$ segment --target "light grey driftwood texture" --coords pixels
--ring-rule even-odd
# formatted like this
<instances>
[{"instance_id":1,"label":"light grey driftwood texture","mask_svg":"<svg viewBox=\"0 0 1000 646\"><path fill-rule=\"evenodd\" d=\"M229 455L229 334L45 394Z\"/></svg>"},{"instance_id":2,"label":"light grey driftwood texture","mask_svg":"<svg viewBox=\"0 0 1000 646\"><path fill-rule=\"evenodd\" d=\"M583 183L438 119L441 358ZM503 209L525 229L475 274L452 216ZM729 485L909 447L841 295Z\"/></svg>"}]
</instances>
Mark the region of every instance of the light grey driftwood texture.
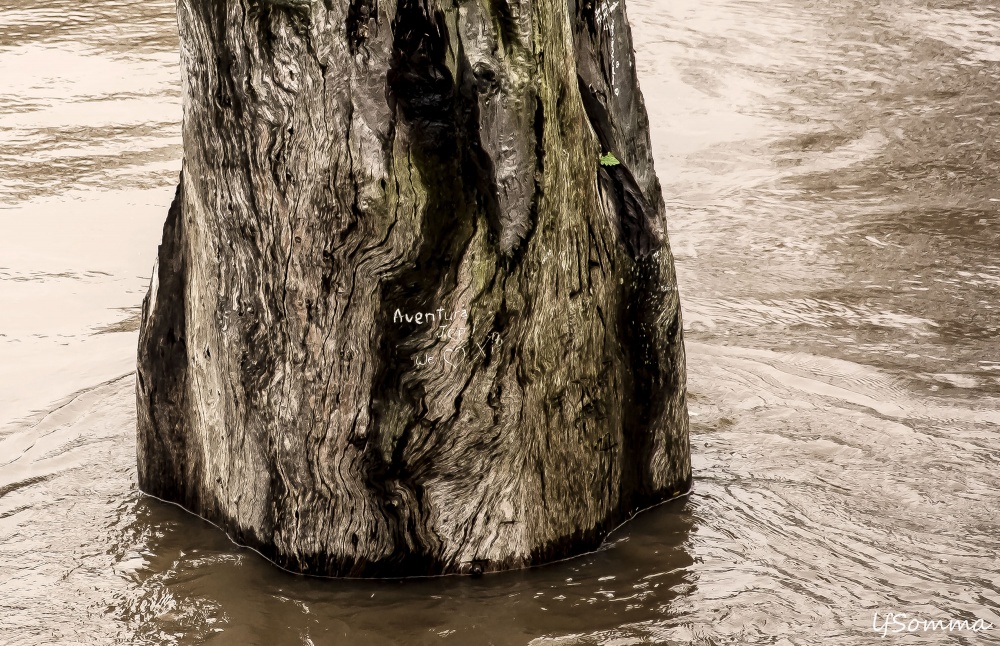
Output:
<instances>
[{"instance_id":1,"label":"light grey driftwood texture","mask_svg":"<svg viewBox=\"0 0 1000 646\"><path fill-rule=\"evenodd\" d=\"M595 548L610 529L643 508L687 490L691 478L680 309L660 187L653 169L647 119L638 86L624 0L178 0L184 99L184 167L142 317L137 378L139 482L142 489L208 518L284 567L313 575L395 576L488 571L532 565ZM603 166L597 160L610 151L622 164Z\"/></svg>"}]
</instances>

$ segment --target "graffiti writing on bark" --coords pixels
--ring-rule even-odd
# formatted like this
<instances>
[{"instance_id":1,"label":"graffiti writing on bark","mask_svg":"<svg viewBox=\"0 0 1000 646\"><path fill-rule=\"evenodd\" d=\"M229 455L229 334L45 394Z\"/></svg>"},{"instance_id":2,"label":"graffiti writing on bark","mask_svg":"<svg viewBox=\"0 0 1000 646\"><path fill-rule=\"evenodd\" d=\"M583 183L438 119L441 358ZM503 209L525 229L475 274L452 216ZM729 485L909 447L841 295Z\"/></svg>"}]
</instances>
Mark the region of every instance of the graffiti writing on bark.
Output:
<instances>
[{"instance_id":1,"label":"graffiti writing on bark","mask_svg":"<svg viewBox=\"0 0 1000 646\"><path fill-rule=\"evenodd\" d=\"M426 334L429 328L433 344L431 348L411 354L415 367L455 366L468 361L483 361L501 350L504 344L502 336L498 331L490 332L483 337L475 333L475 326L470 323L467 310L446 311L443 307L435 310L407 313L397 309L393 317L393 323L414 327L413 332L422 332Z\"/></svg>"}]
</instances>

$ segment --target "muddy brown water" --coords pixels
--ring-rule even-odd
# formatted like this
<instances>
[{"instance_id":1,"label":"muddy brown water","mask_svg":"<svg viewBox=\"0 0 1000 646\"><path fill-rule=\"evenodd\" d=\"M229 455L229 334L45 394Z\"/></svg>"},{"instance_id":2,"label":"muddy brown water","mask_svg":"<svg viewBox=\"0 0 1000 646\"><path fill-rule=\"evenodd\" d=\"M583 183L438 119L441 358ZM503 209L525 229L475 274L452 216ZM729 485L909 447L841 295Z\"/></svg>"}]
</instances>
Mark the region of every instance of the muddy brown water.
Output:
<instances>
[{"instance_id":1,"label":"muddy brown water","mask_svg":"<svg viewBox=\"0 0 1000 646\"><path fill-rule=\"evenodd\" d=\"M678 267L688 345L695 484L690 497L656 508L616 531L599 552L547 567L492 576L397 582L327 581L284 573L189 514L138 493L135 482L133 375L136 318L179 167L179 70L173 8L170 0L5 0L0 7L0 644L322 644L601 645L664 644L1000 644L1000 448L1000 2L956 0L774 0L632 0L628 3ZM874 614L893 611L928 619L981 619L999 628L987 631L882 634L872 629Z\"/></svg>"}]
</instances>

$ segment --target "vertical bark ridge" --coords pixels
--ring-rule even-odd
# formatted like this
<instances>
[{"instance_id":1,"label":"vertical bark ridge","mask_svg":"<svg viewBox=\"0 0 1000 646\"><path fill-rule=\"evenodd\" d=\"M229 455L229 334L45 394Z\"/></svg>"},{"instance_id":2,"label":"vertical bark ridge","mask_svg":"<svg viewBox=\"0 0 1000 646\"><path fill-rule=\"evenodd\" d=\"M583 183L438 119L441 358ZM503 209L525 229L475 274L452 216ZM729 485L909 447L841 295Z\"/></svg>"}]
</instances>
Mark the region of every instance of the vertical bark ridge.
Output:
<instances>
[{"instance_id":1,"label":"vertical bark ridge","mask_svg":"<svg viewBox=\"0 0 1000 646\"><path fill-rule=\"evenodd\" d=\"M186 319L184 314L186 261L183 244L182 186L179 186L167 215L149 291L143 301L142 318L152 322L143 327L139 342L139 358L137 369L138 419L154 431L140 436L137 451L139 473L150 483L149 493L195 507L199 506L198 489L192 486L197 480L199 461L188 452L187 399L186 366L187 362Z\"/></svg>"}]
</instances>

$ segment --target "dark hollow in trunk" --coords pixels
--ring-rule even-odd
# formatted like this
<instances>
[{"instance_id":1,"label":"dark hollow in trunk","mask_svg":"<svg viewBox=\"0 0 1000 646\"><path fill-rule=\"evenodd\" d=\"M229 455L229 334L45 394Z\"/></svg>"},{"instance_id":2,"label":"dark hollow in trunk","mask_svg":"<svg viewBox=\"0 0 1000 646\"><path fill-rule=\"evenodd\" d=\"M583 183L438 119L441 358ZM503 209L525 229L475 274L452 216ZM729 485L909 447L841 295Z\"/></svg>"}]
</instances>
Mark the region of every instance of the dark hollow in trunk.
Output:
<instances>
[{"instance_id":1,"label":"dark hollow in trunk","mask_svg":"<svg viewBox=\"0 0 1000 646\"><path fill-rule=\"evenodd\" d=\"M184 166L142 316L137 381L139 482L143 491L187 507L286 568L320 576L397 576L479 572L528 566L592 550L609 530L643 508L687 491L691 477L680 310L661 190L653 168L647 117L638 86L624 0L178 0L184 88Z\"/></svg>"}]
</instances>

